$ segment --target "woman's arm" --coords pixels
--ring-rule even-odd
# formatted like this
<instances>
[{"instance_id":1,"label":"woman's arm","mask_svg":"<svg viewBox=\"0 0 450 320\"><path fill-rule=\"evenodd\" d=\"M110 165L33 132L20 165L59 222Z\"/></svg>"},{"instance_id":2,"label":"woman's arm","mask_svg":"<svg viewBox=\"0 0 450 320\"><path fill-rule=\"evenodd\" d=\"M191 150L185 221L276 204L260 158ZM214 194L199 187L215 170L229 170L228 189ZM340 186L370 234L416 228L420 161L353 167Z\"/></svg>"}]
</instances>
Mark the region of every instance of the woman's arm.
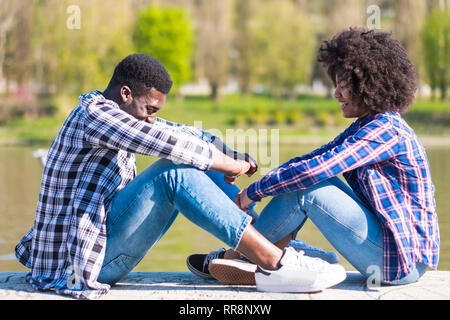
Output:
<instances>
[{"instance_id":1,"label":"woman's arm","mask_svg":"<svg viewBox=\"0 0 450 320\"><path fill-rule=\"evenodd\" d=\"M362 166L386 160L396 155L398 140L397 133L393 128L392 124L387 121L381 120L377 120L370 123L329 150L312 157L304 158L297 158L299 161L290 161L274 170L261 179L255 182L248 187L247 194L250 199L254 201L258 201L264 197L269 196L275 196L285 192L290 192L307 188L347 171L355 169Z\"/></svg>"}]
</instances>

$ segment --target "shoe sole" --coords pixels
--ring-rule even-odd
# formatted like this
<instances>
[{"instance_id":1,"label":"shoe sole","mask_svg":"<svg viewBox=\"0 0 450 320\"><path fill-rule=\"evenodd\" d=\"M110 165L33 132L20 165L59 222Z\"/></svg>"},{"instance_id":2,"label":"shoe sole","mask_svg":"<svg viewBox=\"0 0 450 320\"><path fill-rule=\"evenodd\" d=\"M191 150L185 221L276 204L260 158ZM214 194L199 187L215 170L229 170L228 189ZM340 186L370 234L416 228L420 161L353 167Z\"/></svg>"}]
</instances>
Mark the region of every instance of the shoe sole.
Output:
<instances>
[{"instance_id":1,"label":"shoe sole","mask_svg":"<svg viewBox=\"0 0 450 320\"><path fill-rule=\"evenodd\" d=\"M320 282L309 285L304 286L298 285L291 285L287 284L281 286L278 284L264 284L264 279L262 279L265 276L256 276L261 279L257 281L257 291L267 292L282 293L315 293L334 286L342 282L346 279L346 273L344 272L339 275L336 275L336 277L325 282Z\"/></svg>"},{"instance_id":2,"label":"shoe sole","mask_svg":"<svg viewBox=\"0 0 450 320\"><path fill-rule=\"evenodd\" d=\"M255 273L257 266L253 264L236 259L215 259L210 262L209 267L209 271L212 276L219 281L225 284L238 285L256 285L255 278Z\"/></svg>"}]
</instances>

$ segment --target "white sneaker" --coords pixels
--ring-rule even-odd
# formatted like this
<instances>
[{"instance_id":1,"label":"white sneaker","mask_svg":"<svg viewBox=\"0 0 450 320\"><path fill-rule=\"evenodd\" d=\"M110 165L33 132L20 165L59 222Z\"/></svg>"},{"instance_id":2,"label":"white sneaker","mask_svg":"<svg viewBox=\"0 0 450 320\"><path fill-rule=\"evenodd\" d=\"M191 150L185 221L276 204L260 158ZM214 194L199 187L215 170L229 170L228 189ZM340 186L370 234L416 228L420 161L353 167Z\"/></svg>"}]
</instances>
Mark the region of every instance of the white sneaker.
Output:
<instances>
[{"instance_id":1,"label":"white sneaker","mask_svg":"<svg viewBox=\"0 0 450 320\"><path fill-rule=\"evenodd\" d=\"M341 265L331 264L318 258L312 258L304 255L303 251L298 252L290 247L286 247L280 261L281 267L276 270L266 270L258 266L255 275L256 287L258 291L275 292L316 292L333 286L345 280L346 276L345 270Z\"/></svg>"}]
</instances>

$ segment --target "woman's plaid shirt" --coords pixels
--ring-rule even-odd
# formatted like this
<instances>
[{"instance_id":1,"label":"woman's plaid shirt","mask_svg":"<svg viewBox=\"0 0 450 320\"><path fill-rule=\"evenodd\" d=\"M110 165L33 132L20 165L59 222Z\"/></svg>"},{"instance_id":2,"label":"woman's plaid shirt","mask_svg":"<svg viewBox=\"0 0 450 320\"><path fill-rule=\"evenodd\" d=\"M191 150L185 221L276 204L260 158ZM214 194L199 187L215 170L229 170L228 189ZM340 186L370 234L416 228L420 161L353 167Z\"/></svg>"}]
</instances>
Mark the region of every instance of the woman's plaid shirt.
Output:
<instances>
[{"instance_id":1,"label":"woman's plaid shirt","mask_svg":"<svg viewBox=\"0 0 450 320\"><path fill-rule=\"evenodd\" d=\"M97 91L80 96L79 104L67 118L49 151L43 174L34 227L21 239L16 248L16 256L20 262L31 269L26 279L38 290L55 289L58 293L67 294L80 298L96 298L107 293L110 286L97 282L104 258L106 239L106 212L114 193L126 186L135 176L136 170L134 153L164 158L180 163L191 165L201 170L207 170L213 162L215 147L210 143L190 134L183 126L159 119L153 125L136 119L120 109L116 103L106 99Z\"/></svg>"},{"instance_id":2,"label":"woman's plaid shirt","mask_svg":"<svg viewBox=\"0 0 450 320\"><path fill-rule=\"evenodd\" d=\"M382 223L384 230L384 240L383 279L388 282L402 278L409 273L416 262L424 263L433 268L437 268L440 242L437 216L435 208L434 191L427 157L424 149L414 132L398 113L384 112L356 121L332 142L304 156L292 159L270 172L264 177L249 186L247 195L256 202L267 196L274 196L287 192L304 189L335 176L342 174L356 194L372 209Z\"/></svg>"}]
</instances>

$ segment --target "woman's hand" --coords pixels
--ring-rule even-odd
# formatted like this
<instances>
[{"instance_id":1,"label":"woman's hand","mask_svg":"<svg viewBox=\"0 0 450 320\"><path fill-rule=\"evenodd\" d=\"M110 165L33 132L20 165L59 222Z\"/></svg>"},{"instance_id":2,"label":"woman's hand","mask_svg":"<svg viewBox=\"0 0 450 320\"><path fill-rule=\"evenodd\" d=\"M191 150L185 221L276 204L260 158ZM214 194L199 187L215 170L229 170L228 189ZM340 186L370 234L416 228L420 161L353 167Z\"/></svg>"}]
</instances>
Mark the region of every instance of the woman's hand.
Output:
<instances>
[{"instance_id":1,"label":"woman's hand","mask_svg":"<svg viewBox=\"0 0 450 320\"><path fill-rule=\"evenodd\" d=\"M246 212L249 210L249 205L251 205L254 201L249 198L247 194L247 188L246 188L242 190L236 195L235 200L236 205L242 210Z\"/></svg>"}]
</instances>

